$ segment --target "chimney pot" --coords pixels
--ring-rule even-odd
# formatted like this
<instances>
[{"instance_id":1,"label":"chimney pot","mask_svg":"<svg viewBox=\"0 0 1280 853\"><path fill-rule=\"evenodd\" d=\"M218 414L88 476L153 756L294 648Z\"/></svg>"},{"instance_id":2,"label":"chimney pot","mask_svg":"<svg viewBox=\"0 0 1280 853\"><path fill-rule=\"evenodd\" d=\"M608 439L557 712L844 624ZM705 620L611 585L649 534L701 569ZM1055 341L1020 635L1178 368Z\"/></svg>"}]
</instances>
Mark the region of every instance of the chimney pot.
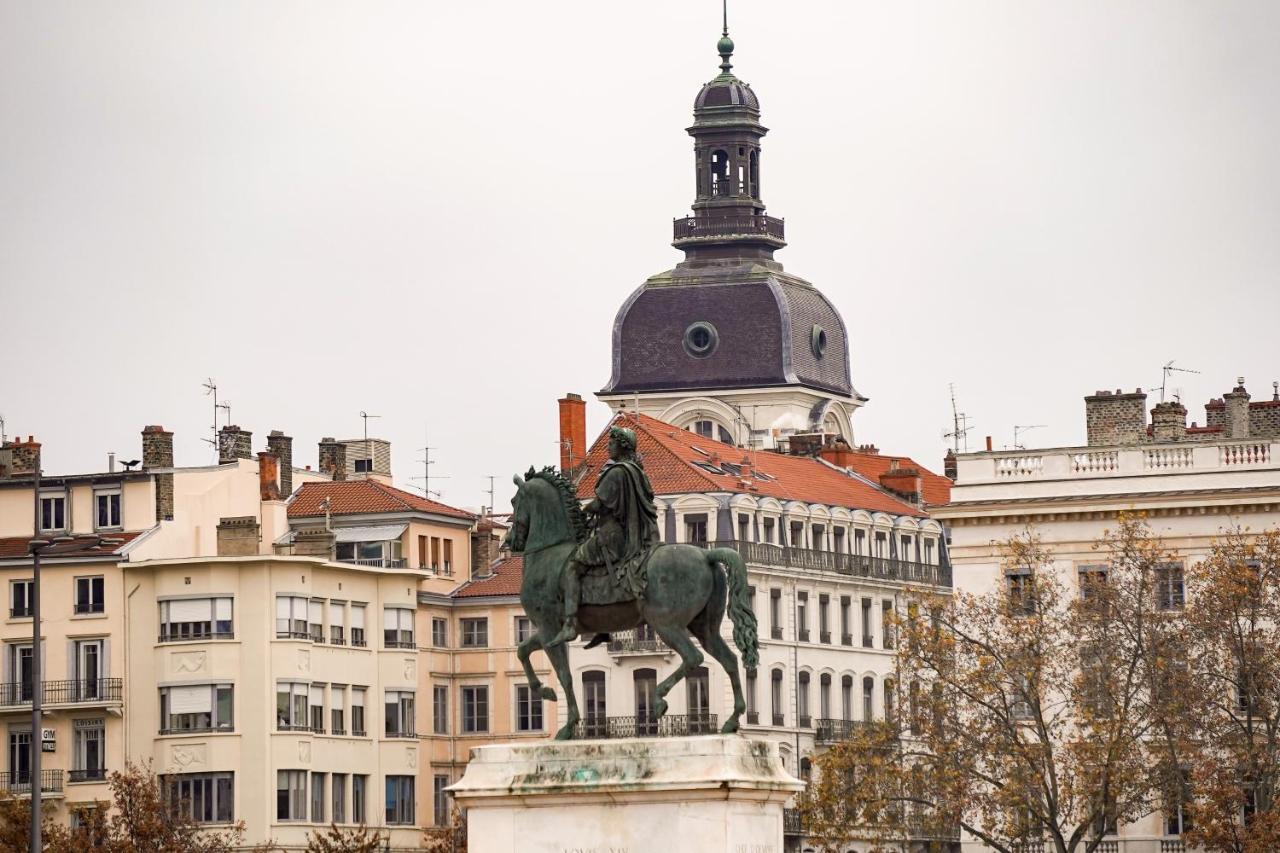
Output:
<instances>
[{"instance_id":1,"label":"chimney pot","mask_svg":"<svg viewBox=\"0 0 1280 853\"><path fill-rule=\"evenodd\" d=\"M172 469L174 465L174 456L173 433L158 425L147 425L142 431L142 470L159 469ZM155 517L157 522L172 519L174 515L174 474L170 472L153 474L155 481Z\"/></svg>"},{"instance_id":2,"label":"chimney pot","mask_svg":"<svg viewBox=\"0 0 1280 853\"><path fill-rule=\"evenodd\" d=\"M268 451L258 452L260 489L260 499L264 501L281 500L281 491L278 483L279 473L279 458L274 454Z\"/></svg>"},{"instance_id":3,"label":"chimney pot","mask_svg":"<svg viewBox=\"0 0 1280 853\"><path fill-rule=\"evenodd\" d=\"M267 441L268 449L277 459L279 474L279 490L282 496L286 497L292 494L293 489L292 476L293 467L292 462L292 437L285 435L281 430L273 430L268 434Z\"/></svg>"},{"instance_id":4,"label":"chimney pot","mask_svg":"<svg viewBox=\"0 0 1280 853\"><path fill-rule=\"evenodd\" d=\"M575 480L578 471L585 461L588 448L586 434L586 404L580 395L570 392L558 401L560 458L560 467L564 475L571 480Z\"/></svg>"}]
</instances>

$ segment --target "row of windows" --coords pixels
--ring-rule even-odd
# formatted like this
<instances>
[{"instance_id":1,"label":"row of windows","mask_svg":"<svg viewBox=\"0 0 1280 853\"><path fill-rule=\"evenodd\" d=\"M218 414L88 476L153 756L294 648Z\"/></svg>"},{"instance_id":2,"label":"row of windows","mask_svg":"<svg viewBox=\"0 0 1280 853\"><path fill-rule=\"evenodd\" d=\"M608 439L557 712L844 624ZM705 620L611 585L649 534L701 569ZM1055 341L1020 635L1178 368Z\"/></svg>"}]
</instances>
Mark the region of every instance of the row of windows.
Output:
<instances>
[{"instance_id":1,"label":"row of windows","mask_svg":"<svg viewBox=\"0 0 1280 853\"><path fill-rule=\"evenodd\" d=\"M39 512L40 528L41 532L66 532L70 524L67 493L63 490L55 492L42 492L39 501L40 507ZM122 527L121 492L119 488L94 489L94 530L117 530Z\"/></svg>"},{"instance_id":2,"label":"row of windows","mask_svg":"<svg viewBox=\"0 0 1280 853\"><path fill-rule=\"evenodd\" d=\"M67 641L68 668L67 677L73 684L69 685L70 697L77 699L95 699L100 697L105 687L104 679L108 678L110 641L106 638L87 638ZM11 686L6 689L14 692L13 699L19 702L30 702L34 690L33 643L29 642L5 643L3 666L6 680ZM47 639L41 645L47 650ZM47 671L42 664L42 671Z\"/></svg>"},{"instance_id":3,"label":"row of windows","mask_svg":"<svg viewBox=\"0 0 1280 853\"><path fill-rule=\"evenodd\" d=\"M70 773L70 782L99 781L106 778L105 755L105 721L101 718L72 720L72 767ZM9 770L16 780L29 780L31 771L31 747L32 731L29 725L9 725L8 730L7 757Z\"/></svg>"},{"instance_id":4,"label":"row of windows","mask_svg":"<svg viewBox=\"0 0 1280 853\"><path fill-rule=\"evenodd\" d=\"M826 593L818 593L815 609L808 591L800 590L795 593L796 639L801 642L835 643L833 630L837 626L832 620L832 597ZM894 605L893 599L880 599L878 607L874 598L861 597L859 611L861 631L859 641L863 648L876 648L875 611L880 610L880 648L894 649L893 619ZM836 601L840 645L851 646L855 644L854 632L855 622L853 597L844 595ZM780 640L784 638L783 589L772 587L769 591L769 622L771 639ZM816 609L817 637L811 631L812 611ZM754 610L755 587L750 587L749 592Z\"/></svg>"},{"instance_id":5,"label":"row of windows","mask_svg":"<svg viewBox=\"0 0 1280 853\"><path fill-rule=\"evenodd\" d=\"M88 576L74 578L73 610L76 615L105 613L105 582L103 576ZM10 618L24 618L33 616L34 600L34 579L21 579L10 582L10 603L9 612Z\"/></svg>"},{"instance_id":6,"label":"row of windows","mask_svg":"<svg viewBox=\"0 0 1280 853\"><path fill-rule=\"evenodd\" d=\"M297 682L282 682L277 684L277 729L281 731L306 731L317 734L367 736L366 721L366 702L367 686ZM413 693L389 690L385 693L387 710L385 721L385 734L389 737L412 736L414 727L413 718Z\"/></svg>"},{"instance_id":7,"label":"row of windows","mask_svg":"<svg viewBox=\"0 0 1280 853\"><path fill-rule=\"evenodd\" d=\"M868 543L867 529L792 520L787 524L770 516L757 520L751 514L737 513L736 518L736 541L775 544L780 546L886 559L891 557L928 564L937 564L937 539L921 535L917 552L917 537L912 534L901 534L892 542L889 531L875 530ZM683 516L685 542L703 545L708 543L709 515L704 513L690 513Z\"/></svg>"},{"instance_id":8,"label":"row of windows","mask_svg":"<svg viewBox=\"0 0 1280 853\"><path fill-rule=\"evenodd\" d=\"M1153 605L1158 609L1166 611L1183 609L1185 604L1185 570L1182 562L1163 562L1155 567L1152 582ZM1029 614L1035 612L1037 607L1033 575L1030 570L1012 569L1006 571L1005 578L1006 592L1010 608L1016 613ZM1105 564L1090 564L1076 567L1080 599L1087 600L1096 596L1108 578L1109 566Z\"/></svg>"},{"instance_id":9,"label":"row of windows","mask_svg":"<svg viewBox=\"0 0 1280 853\"><path fill-rule=\"evenodd\" d=\"M490 643L489 622L488 617L475 617L459 619L460 641L460 648L488 648ZM431 625L431 645L436 648L449 648L448 627L448 619L440 617L433 617ZM515 617L513 629L514 642L518 644L526 640L534 634L533 624L528 617L522 615Z\"/></svg>"},{"instance_id":10,"label":"row of windows","mask_svg":"<svg viewBox=\"0 0 1280 853\"><path fill-rule=\"evenodd\" d=\"M278 770L277 775L277 794L276 817L278 821L309 821L313 823L364 824L368 822L367 802L370 776L362 774L310 772L303 770ZM414 777L410 775L387 775L385 779L385 805L384 820L387 825L411 825L414 821Z\"/></svg>"}]
</instances>

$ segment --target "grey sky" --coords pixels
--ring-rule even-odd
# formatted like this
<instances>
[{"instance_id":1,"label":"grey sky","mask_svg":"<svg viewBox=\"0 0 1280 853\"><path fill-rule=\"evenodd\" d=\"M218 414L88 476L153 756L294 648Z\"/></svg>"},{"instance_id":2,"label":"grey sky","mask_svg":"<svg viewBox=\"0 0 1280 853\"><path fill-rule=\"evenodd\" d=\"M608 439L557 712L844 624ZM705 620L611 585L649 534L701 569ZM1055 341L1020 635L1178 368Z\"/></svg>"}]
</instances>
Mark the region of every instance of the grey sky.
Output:
<instances>
[{"instance_id":1,"label":"grey sky","mask_svg":"<svg viewBox=\"0 0 1280 853\"><path fill-rule=\"evenodd\" d=\"M0 7L0 307L7 365L0 373L0 408L11 434L37 434L51 472L103 468L108 450L135 457L143 424L175 429L179 464L205 463L211 410L199 384L213 375L258 449L272 427L295 436L295 461L313 464L321 435L359 436L361 409L384 416L370 430L391 440L397 478L405 485L429 431L446 502L478 506L493 472L505 504L510 472L555 461L555 398L570 389L588 396L607 381L611 320L627 293L674 261L669 222L692 201L690 110L699 85L716 73L719 3L714 0L503 2L1 2ZM1097 389L1156 385L1166 360L1204 371L1176 379L1194 418L1242 372L1256 400L1280 374L1275 322L1280 304L1280 2L794 2L733 1L734 69L760 93L764 124L763 195L793 242L778 259L832 296L850 328L854 384L872 400L854 419L856 438L939 467L952 380L974 425L970 446L1009 443L1014 423L1050 425L1027 438L1039 446L1083 440L1083 395ZM588 430L602 427L607 409L592 402Z\"/></svg>"}]
</instances>

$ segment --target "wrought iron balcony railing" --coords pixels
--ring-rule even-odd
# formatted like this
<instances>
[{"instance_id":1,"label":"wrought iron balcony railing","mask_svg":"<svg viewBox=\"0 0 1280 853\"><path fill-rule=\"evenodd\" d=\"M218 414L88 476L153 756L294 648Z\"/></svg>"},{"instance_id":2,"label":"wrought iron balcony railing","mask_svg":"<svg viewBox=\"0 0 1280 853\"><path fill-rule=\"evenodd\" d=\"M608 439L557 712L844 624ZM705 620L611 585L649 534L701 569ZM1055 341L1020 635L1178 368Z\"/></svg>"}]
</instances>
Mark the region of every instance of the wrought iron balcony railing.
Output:
<instances>
[{"instance_id":1,"label":"wrought iron balcony railing","mask_svg":"<svg viewBox=\"0 0 1280 853\"><path fill-rule=\"evenodd\" d=\"M107 769L101 768L72 769L69 773L69 781L73 783L97 781L104 781L107 777Z\"/></svg>"},{"instance_id":2,"label":"wrought iron balcony railing","mask_svg":"<svg viewBox=\"0 0 1280 853\"><path fill-rule=\"evenodd\" d=\"M795 836L799 836L804 834L803 824L800 811L798 809L790 808L783 811L783 821L784 835Z\"/></svg>"},{"instance_id":3,"label":"wrought iron balcony railing","mask_svg":"<svg viewBox=\"0 0 1280 853\"><path fill-rule=\"evenodd\" d=\"M42 681L42 703L46 705L113 703L122 701L122 679L118 678ZM32 682L0 682L0 706L11 706L29 704L33 701L34 687Z\"/></svg>"},{"instance_id":4,"label":"wrought iron balcony railing","mask_svg":"<svg viewBox=\"0 0 1280 853\"><path fill-rule=\"evenodd\" d=\"M815 571L830 571L854 577L905 583L918 583L944 587L952 587L952 573L950 565L936 565L905 560L782 546L765 543L730 540L709 543L709 547L736 550L746 562L758 565L784 567Z\"/></svg>"},{"instance_id":5,"label":"wrought iron balcony railing","mask_svg":"<svg viewBox=\"0 0 1280 853\"><path fill-rule=\"evenodd\" d=\"M828 718L820 718L816 720L815 731L815 741L819 744L829 744L850 739L858 728L869 724L867 722Z\"/></svg>"},{"instance_id":6,"label":"wrought iron balcony railing","mask_svg":"<svg viewBox=\"0 0 1280 853\"><path fill-rule=\"evenodd\" d=\"M609 652L613 654L666 654L672 651L670 647L650 630L629 630L612 633L608 646Z\"/></svg>"},{"instance_id":7,"label":"wrought iron balcony railing","mask_svg":"<svg viewBox=\"0 0 1280 853\"><path fill-rule=\"evenodd\" d=\"M652 737L664 737L713 734L718 731L717 714L699 715L668 715L656 720L640 716L590 718L580 721L575 728L575 738L598 739L622 739Z\"/></svg>"},{"instance_id":8,"label":"wrought iron balcony railing","mask_svg":"<svg viewBox=\"0 0 1280 853\"><path fill-rule=\"evenodd\" d=\"M32 785L32 775L30 770L20 771L0 772L0 792L18 795L31 793ZM40 771L40 791L47 793L57 793L63 790L64 771L60 769L45 769Z\"/></svg>"}]
</instances>

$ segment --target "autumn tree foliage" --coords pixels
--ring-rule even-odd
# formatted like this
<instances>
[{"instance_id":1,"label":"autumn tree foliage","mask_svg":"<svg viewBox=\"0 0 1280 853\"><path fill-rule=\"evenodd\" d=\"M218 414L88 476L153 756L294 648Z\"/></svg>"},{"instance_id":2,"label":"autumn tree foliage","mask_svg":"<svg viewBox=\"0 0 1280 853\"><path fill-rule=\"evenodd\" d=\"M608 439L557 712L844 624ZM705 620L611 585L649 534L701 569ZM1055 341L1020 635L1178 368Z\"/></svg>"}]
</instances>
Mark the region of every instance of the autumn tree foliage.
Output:
<instances>
[{"instance_id":1,"label":"autumn tree foliage","mask_svg":"<svg viewBox=\"0 0 1280 853\"><path fill-rule=\"evenodd\" d=\"M377 853L383 843L383 838L377 830L369 830L364 824L356 827L340 827L332 823L329 828L323 831L312 831L308 836L307 853Z\"/></svg>"},{"instance_id":2,"label":"autumn tree foliage","mask_svg":"<svg viewBox=\"0 0 1280 853\"><path fill-rule=\"evenodd\" d=\"M818 759L816 777L801 807L810 838L831 853L855 838L871 839L888 850L908 839L941 843L961 828L1000 853L1018 853L1034 843L1053 853L1091 853L1119 823L1131 822L1181 799L1187 735L1184 722L1191 687L1180 598L1172 600L1169 573L1173 560L1140 517L1124 517L1096 546L1098 565L1069 589L1037 534L1030 530L1001 544L1002 583L985 595L914 596L900 615L896 715L885 724L858 725L853 736Z\"/></svg>"}]
</instances>

